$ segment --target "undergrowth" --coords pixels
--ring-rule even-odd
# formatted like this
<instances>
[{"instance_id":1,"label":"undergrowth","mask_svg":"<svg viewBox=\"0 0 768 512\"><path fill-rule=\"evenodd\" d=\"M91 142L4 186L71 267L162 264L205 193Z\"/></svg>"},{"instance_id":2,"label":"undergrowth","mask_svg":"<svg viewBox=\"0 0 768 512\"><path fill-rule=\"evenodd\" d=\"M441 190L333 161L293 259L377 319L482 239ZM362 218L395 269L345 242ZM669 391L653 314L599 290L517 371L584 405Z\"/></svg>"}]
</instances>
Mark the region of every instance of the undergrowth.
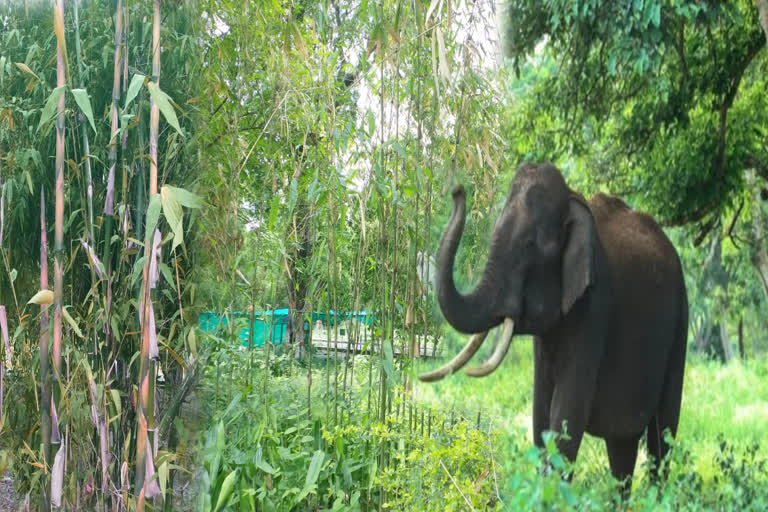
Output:
<instances>
[{"instance_id":1,"label":"undergrowth","mask_svg":"<svg viewBox=\"0 0 768 512\"><path fill-rule=\"evenodd\" d=\"M319 510L352 511L385 510L616 510L620 503L617 484L611 476L602 440L587 436L573 467L557 453L554 436L549 435L544 450L532 446L529 424L532 371L529 342L517 344L502 368L486 379L450 378L436 385L416 385L415 400L404 400L403 387L394 384L384 420L377 412L379 384L366 385L369 363L378 371L381 361L358 356L354 384L339 399L336 418L332 404L332 384L326 393L326 368L315 360L312 373L287 352L270 355L268 366L264 351L250 352L221 345L211 351L207 374L203 378L201 396L211 406L202 436L201 463L196 477L200 510ZM688 364L681 428L667 461L669 477L660 487L650 481L646 458L641 450L630 501L622 505L633 510L768 510L768 471L765 438L767 426L760 412L766 403L765 363L735 364L725 367L697 359ZM308 374L312 383L311 396L307 394ZM718 389L712 382L728 382Z\"/></svg>"}]
</instances>

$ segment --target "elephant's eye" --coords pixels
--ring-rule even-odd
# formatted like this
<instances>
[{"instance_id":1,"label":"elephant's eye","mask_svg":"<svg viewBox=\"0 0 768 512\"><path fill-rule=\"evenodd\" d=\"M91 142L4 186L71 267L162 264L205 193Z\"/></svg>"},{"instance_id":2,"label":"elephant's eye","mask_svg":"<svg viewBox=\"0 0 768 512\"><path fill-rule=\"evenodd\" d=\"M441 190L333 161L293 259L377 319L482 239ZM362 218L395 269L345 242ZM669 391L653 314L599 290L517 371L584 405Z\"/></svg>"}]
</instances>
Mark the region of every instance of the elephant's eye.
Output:
<instances>
[{"instance_id":1,"label":"elephant's eye","mask_svg":"<svg viewBox=\"0 0 768 512\"><path fill-rule=\"evenodd\" d=\"M556 237L551 236L551 232L545 229L537 229L536 243L539 249L544 253L550 253L556 250Z\"/></svg>"}]
</instances>

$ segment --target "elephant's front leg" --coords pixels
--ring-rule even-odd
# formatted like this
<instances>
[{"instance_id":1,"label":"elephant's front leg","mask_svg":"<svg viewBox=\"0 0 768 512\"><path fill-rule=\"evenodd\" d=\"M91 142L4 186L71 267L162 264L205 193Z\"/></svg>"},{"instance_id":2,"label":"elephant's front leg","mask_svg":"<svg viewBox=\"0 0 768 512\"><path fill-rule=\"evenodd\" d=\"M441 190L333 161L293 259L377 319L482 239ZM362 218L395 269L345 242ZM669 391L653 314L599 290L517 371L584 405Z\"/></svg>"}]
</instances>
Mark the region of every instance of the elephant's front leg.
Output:
<instances>
[{"instance_id":1,"label":"elephant's front leg","mask_svg":"<svg viewBox=\"0 0 768 512\"><path fill-rule=\"evenodd\" d=\"M534 378L533 401L533 413L532 417L533 427L533 440L535 445L541 448L544 446L542 435L544 431L550 428L550 410L554 388L554 383L551 363L546 356L544 344L539 337L534 337Z\"/></svg>"},{"instance_id":2,"label":"elephant's front leg","mask_svg":"<svg viewBox=\"0 0 768 512\"><path fill-rule=\"evenodd\" d=\"M564 424L567 436L559 437L557 443L559 451L573 463L575 460L590 416L596 387L598 354L590 354L592 347L587 347L575 342L571 347L581 345L582 350L566 350L559 353L560 358L555 367L554 385L550 407L549 422L548 429L563 434Z\"/></svg>"}]
</instances>

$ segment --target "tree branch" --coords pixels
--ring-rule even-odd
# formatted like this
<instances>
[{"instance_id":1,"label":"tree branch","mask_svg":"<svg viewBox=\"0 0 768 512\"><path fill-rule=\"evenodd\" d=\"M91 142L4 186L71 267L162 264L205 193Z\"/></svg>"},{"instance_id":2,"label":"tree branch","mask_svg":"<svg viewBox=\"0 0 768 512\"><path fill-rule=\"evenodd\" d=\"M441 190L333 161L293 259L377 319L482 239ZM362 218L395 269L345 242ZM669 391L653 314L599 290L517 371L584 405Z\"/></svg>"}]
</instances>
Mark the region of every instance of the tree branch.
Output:
<instances>
[{"instance_id":1,"label":"tree branch","mask_svg":"<svg viewBox=\"0 0 768 512\"><path fill-rule=\"evenodd\" d=\"M758 10L760 22L764 31L766 39L766 43L768 44L768 0L754 0Z\"/></svg>"}]
</instances>

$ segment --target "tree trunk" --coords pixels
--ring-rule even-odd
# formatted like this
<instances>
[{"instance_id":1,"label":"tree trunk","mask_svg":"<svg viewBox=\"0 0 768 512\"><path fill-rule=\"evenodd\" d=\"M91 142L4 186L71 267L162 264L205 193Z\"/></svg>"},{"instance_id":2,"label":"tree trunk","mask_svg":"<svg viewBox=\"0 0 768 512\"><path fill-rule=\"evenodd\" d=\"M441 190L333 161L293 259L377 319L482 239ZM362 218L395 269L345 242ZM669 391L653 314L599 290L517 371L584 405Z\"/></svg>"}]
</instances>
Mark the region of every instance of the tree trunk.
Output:
<instances>
[{"instance_id":1,"label":"tree trunk","mask_svg":"<svg viewBox=\"0 0 768 512\"><path fill-rule=\"evenodd\" d=\"M755 202L753 228L754 241L752 245L751 260L761 283L765 298L768 302L768 250L766 250L764 239L765 232L763 215L759 198L755 198Z\"/></svg>"},{"instance_id":2,"label":"tree trunk","mask_svg":"<svg viewBox=\"0 0 768 512\"><path fill-rule=\"evenodd\" d=\"M720 303L719 307L720 317L720 340L722 344L722 351L724 362L727 363L732 359L733 353L731 341L727 331L727 323L725 320L727 313L727 299Z\"/></svg>"},{"instance_id":3,"label":"tree trunk","mask_svg":"<svg viewBox=\"0 0 768 512\"><path fill-rule=\"evenodd\" d=\"M768 45L768 0L754 0L758 10L760 22L765 33L766 38L766 42Z\"/></svg>"},{"instance_id":4,"label":"tree trunk","mask_svg":"<svg viewBox=\"0 0 768 512\"><path fill-rule=\"evenodd\" d=\"M706 313L700 330L695 340L695 347L697 352L728 362L731 358L733 353L726 326L728 297L727 293L729 276L722 264L721 238L719 233L714 233L712 240L709 253L703 266L702 277L699 286L703 294L711 294L718 288L723 290L722 296L717 296ZM713 311L717 311L718 319L713 318Z\"/></svg>"},{"instance_id":5,"label":"tree trunk","mask_svg":"<svg viewBox=\"0 0 768 512\"><path fill-rule=\"evenodd\" d=\"M311 248L311 231L310 220L312 209L303 195L299 194L294 210L292 221L287 228L286 239L291 242L285 258L285 265L290 314L293 325L293 335L295 346L295 358L300 360L303 354L305 338L304 324L309 286L309 280L308 273L304 270L308 268L312 253ZM297 167L293 178L298 183L301 179L303 172L302 167L305 156L303 152L298 158Z\"/></svg>"},{"instance_id":6,"label":"tree trunk","mask_svg":"<svg viewBox=\"0 0 768 512\"><path fill-rule=\"evenodd\" d=\"M743 317L740 317L738 327L738 344L739 354L742 361L746 361L746 357L744 349L743 338Z\"/></svg>"}]
</instances>

